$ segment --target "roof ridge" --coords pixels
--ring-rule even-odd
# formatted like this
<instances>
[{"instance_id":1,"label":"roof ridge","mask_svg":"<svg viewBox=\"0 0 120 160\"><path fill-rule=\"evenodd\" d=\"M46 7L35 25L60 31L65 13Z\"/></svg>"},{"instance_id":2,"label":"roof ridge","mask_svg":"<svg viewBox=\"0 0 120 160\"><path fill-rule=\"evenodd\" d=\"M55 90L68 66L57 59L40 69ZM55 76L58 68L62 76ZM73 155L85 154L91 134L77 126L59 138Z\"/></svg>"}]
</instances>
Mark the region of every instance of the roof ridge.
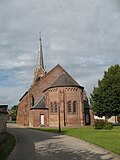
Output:
<instances>
[{"instance_id":1,"label":"roof ridge","mask_svg":"<svg viewBox=\"0 0 120 160\"><path fill-rule=\"evenodd\" d=\"M49 76L50 73L54 71L57 67L60 67L66 72L64 68L58 63L58 64L54 66L51 70L46 73L40 81L41 81L45 81L43 80L48 76ZM37 82L38 84L39 82L39 81Z\"/></svg>"}]
</instances>

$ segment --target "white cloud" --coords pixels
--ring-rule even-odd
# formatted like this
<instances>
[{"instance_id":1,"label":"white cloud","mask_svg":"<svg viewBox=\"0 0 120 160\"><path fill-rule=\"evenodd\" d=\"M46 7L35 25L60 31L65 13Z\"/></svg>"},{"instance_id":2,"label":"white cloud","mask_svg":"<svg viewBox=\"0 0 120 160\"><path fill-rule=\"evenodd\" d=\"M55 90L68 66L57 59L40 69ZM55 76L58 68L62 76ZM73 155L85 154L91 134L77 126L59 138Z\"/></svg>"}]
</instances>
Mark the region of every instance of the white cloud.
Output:
<instances>
[{"instance_id":1,"label":"white cloud","mask_svg":"<svg viewBox=\"0 0 120 160\"><path fill-rule=\"evenodd\" d=\"M15 87L12 87L8 86L10 87L5 88L7 87L0 87L0 92L1 90L0 95L0 104L9 104L9 107L12 107L12 105L17 104L18 104L20 98L24 92L22 91L25 91L24 88L19 86Z\"/></svg>"}]
</instances>

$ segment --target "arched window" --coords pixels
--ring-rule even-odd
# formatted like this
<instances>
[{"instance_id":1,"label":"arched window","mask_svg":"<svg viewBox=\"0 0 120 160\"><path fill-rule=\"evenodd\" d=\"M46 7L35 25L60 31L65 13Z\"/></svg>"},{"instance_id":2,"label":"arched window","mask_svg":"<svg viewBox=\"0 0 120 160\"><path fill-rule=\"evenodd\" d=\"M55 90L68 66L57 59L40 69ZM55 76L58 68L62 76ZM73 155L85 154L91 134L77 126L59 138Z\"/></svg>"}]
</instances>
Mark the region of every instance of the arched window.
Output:
<instances>
[{"instance_id":1,"label":"arched window","mask_svg":"<svg viewBox=\"0 0 120 160\"><path fill-rule=\"evenodd\" d=\"M57 113L57 102L54 102L54 112Z\"/></svg>"},{"instance_id":2,"label":"arched window","mask_svg":"<svg viewBox=\"0 0 120 160\"><path fill-rule=\"evenodd\" d=\"M76 103L77 105L76 101L73 101L73 113L76 113L77 111L77 106Z\"/></svg>"},{"instance_id":3,"label":"arched window","mask_svg":"<svg viewBox=\"0 0 120 160\"><path fill-rule=\"evenodd\" d=\"M68 113L71 113L71 101L68 101L67 105L68 109Z\"/></svg>"},{"instance_id":4,"label":"arched window","mask_svg":"<svg viewBox=\"0 0 120 160\"><path fill-rule=\"evenodd\" d=\"M51 101L51 113L53 113L53 105Z\"/></svg>"}]
</instances>

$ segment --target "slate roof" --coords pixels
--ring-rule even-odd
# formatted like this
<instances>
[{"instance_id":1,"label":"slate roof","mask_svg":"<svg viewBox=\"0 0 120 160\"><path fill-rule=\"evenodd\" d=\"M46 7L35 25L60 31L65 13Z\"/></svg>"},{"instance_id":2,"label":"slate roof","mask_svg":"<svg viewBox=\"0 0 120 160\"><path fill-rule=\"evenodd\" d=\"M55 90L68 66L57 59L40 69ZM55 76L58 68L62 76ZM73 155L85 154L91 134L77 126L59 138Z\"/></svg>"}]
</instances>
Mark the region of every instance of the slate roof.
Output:
<instances>
[{"instance_id":1,"label":"slate roof","mask_svg":"<svg viewBox=\"0 0 120 160\"><path fill-rule=\"evenodd\" d=\"M58 87L78 87L84 89L84 87L80 86L71 76L65 73L61 73L63 74L59 75L59 77L46 89L44 91L51 88Z\"/></svg>"},{"instance_id":2,"label":"slate roof","mask_svg":"<svg viewBox=\"0 0 120 160\"><path fill-rule=\"evenodd\" d=\"M7 111L8 105L0 105L0 113L7 113Z\"/></svg>"},{"instance_id":3,"label":"slate roof","mask_svg":"<svg viewBox=\"0 0 120 160\"><path fill-rule=\"evenodd\" d=\"M47 109L47 107L45 105L45 96L44 96L30 109Z\"/></svg>"}]
</instances>

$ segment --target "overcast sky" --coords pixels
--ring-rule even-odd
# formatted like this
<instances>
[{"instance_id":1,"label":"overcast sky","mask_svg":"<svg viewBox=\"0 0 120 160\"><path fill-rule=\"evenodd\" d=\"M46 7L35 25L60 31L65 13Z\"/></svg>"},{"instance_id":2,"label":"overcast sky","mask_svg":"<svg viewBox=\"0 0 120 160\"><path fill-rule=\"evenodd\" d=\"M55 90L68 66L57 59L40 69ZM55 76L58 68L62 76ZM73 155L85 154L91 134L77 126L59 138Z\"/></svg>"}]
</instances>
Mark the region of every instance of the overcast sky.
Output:
<instances>
[{"instance_id":1,"label":"overcast sky","mask_svg":"<svg viewBox=\"0 0 120 160\"><path fill-rule=\"evenodd\" d=\"M0 104L8 104L10 108L13 104L18 104L19 100L24 93L31 85L33 78L33 73L34 67L37 63L38 44L39 34L40 30L42 33L42 37L44 60L47 70L48 71L52 69L58 63L62 65L68 72L80 85L84 86L88 96L89 96L93 89L93 87L97 85L98 79L102 78L105 70L112 65L116 64L120 64L120 0L19 0L21 1L13 0L0 0Z\"/></svg>"}]
</instances>

